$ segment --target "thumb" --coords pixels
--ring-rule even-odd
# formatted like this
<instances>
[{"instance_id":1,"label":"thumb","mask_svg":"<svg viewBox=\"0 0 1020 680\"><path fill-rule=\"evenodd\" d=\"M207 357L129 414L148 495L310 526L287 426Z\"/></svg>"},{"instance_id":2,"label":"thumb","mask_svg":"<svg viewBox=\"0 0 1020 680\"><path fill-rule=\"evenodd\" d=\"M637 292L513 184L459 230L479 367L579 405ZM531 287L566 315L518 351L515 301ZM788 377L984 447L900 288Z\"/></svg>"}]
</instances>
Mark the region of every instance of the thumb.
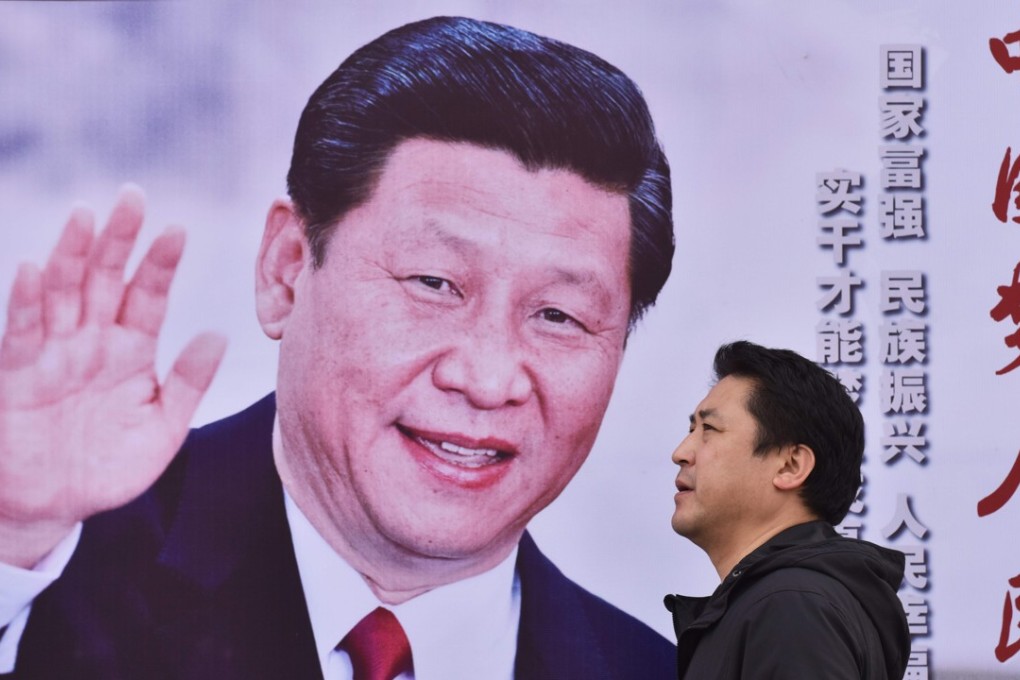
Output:
<instances>
[{"instance_id":1,"label":"thumb","mask_svg":"<svg viewBox=\"0 0 1020 680\"><path fill-rule=\"evenodd\" d=\"M203 333L191 340L176 359L161 389L161 398L164 411L171 426L179 430L186 429L202 397L206 392L220 364L226 348L227 340L224 336L213 333Z\"/></svg>"}]
</instances>

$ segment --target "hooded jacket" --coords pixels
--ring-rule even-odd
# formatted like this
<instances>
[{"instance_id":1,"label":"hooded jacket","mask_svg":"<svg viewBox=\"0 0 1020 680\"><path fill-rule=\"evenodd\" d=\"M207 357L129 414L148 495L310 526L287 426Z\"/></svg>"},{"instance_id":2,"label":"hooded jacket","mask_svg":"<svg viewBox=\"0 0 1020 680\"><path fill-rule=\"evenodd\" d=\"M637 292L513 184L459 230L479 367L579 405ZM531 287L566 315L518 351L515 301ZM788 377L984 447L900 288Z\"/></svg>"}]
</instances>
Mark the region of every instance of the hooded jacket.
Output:
<instances>
[{"instance_id":1,"label":"hooded jacket","mask_svg":"<svg viewBox=\"0 0 1020 680\"><path fill-rule=\"evenodd\" d=\"M827 523L818 521L787 528L741 560L710 597L665 596L666 607L672 612L678 643L678 678L701 680L752 678L901 680L907 665L910 643L905 614L896 593L904 572L904 554L863 541L843 538Z\"/></svg>"}]
</instances>

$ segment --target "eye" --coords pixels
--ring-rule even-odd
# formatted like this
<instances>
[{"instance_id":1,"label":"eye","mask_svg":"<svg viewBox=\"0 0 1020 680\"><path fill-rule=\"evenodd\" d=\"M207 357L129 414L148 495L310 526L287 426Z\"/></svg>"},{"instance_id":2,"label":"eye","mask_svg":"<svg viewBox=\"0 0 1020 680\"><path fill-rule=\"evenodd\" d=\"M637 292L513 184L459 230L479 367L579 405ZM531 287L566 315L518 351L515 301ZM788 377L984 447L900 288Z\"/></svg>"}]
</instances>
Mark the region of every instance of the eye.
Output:
<instances>
[{"instance_id":1,"label":"eye","mask_svg":"<svg viewBox=\"0 0 1020 680\"><path fill-rule=\"evenodd\" d=\"M587 327L575 318L559 309L548 307L540 310L537 316L542 320L565 330L574 329L587 332Z\"/></svg>"},{"instance_id":2,"label":"eye","mask_svg":"<svg viewBox=\"0 0 1020 680\"><path fill-rule=\"evenodd\" d=\"M569 315L557 309L551 308L547 308L540 311L541 317L545 320L553 323L564 324L574 321Z\"/></svg>"},{"instance_id":3,"label":"eye","mask_svg":"<svg viewBox=\"0 0 1020 680\"><path fill-rule=\"evenodd\" d=\"M700 425L702 431L717 430L712 425L706 422L701 422ZM692 434L698 429L698 424L692 421L689 428L689 433Z\"/></svg>"},{"instance_id":4,"label":"eye","mask_svg":"<svg viewBox=\"0 0 1020 680\"><path fill-rule=\"evenodd\" d=\"M440 277L428 275L418 275L410 278L419 282L425 286L440 293L454 295L460 297L461 295L460 291L448 280Z\"/></svg>"}]
</instances>

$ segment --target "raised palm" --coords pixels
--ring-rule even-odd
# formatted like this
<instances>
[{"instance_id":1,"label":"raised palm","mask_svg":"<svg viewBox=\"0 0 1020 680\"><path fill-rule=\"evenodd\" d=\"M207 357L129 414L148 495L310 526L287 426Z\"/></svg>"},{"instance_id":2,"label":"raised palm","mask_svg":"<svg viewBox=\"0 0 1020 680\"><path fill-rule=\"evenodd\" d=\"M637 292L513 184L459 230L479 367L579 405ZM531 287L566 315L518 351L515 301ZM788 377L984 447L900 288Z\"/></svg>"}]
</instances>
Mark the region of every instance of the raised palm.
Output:
<instances>
[{"instance_id":1,"label":"raised palm","mask_svg":"<svg viewBox=\"0 0 1020 680\"><path fill-rule=\"evenodd\" d=\"M169 288L184 246L184 231L170 228L154 241L129 282L124 281L124 270L143 220L144 200L138 188L124 188L103 232L93 237L93 217L87 209L75 209L44 269L22 264L13 285L8 307L7 327L0 346L0 560L29 567L53 547L79 520L129 502L153 483L166 466L186 435L188 424L221 359L225 340L212 334L199 335L186 346L161 384L154 368L158 336L165 314Z\"/></svg>"}]
</instances>

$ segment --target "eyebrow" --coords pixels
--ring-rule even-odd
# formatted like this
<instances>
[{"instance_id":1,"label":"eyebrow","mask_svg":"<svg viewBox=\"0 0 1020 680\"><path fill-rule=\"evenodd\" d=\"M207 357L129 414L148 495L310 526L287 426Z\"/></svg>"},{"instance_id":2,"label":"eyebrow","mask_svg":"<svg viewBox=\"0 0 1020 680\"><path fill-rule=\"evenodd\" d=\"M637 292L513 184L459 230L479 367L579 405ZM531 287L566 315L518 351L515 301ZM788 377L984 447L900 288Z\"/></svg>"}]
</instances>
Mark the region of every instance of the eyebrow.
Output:
<instances>
[{"instance_id":1,"label":"eyebrow","mask_svg":"<svg viewBox=\"0 0 1020 680\"><path fill-rule=\"evenodd\" d=\"M443 227L439 220L428 218L424 223L428 239L417 239L421 247L434 240L456 252L460 255L468 258L478 256L482 249L475 241L450 232ZM610 292L603 283L601 279L595 272L559 267L555 267L549 270L553 277L557 282L575 285L593 292L602 301L610 296Z\"/></svg>"},{"instance_id":2,"label":"eyebrow","mask_svg":"<svg viewBox=\"0 0 1020 680\"><path fill-rule=\"evenodd\" d=\"M717 410L713 408L703 409L697 412L697 416L703 421L708 418L717 415ZM689 418L692 425L695 421L695 414L691 414Z\"/></svg>"},{"instance_id":3,"label":"eyebrow","mask_svg":"<svg viewBox=\"0 0 1020 680\"><path fill-rule=\"evenodd\" d=\"M549 271L558 281L566 283L596 290L603 293L607 292L600 278L592 272L586 271L581 271L559 267L555 267Z\"/></svg>"},{"instance_id":4,"label":"eyebrow","mask_svg":"<svg viewBox=\"0 0 1020 680\"><path fill-rule=\"evenodd\" d=\"M479 254L480 248L478 244L468 239L455 235L441 228L436 222L429 220L426 224L429 236L433 238L440 243L451 248L459 254L467 256L473 256ZM423 246L426 241L422 241Z\"/></svg>"}]
</instances>

